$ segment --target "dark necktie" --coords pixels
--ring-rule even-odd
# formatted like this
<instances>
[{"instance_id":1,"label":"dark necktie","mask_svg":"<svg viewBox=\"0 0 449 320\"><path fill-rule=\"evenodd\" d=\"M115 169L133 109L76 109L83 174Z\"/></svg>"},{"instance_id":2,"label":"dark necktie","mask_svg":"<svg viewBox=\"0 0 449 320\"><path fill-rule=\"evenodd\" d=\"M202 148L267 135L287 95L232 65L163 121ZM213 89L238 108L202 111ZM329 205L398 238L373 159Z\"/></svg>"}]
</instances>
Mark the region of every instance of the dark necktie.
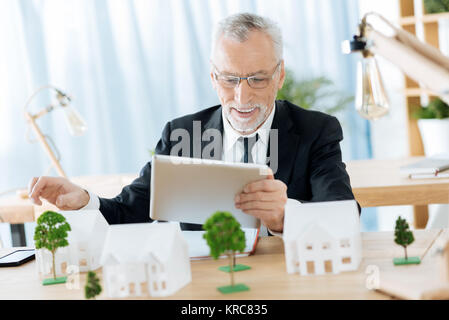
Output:
<instances>
[{"instance_id":1,"label":"dark necktie","mask_svg":"<svg viewBox=\"0 0 449 320\"><path fill-rule=\"evenodd\" d=\"M258 134L255 135L255 136L248 138L249 137L244 137L243 140L244 148L244 152L243 161L241 162L248 163L254 163L254 158L253 160L251 151L254 145L258 140Z\"/></svg>"}]
</instances>

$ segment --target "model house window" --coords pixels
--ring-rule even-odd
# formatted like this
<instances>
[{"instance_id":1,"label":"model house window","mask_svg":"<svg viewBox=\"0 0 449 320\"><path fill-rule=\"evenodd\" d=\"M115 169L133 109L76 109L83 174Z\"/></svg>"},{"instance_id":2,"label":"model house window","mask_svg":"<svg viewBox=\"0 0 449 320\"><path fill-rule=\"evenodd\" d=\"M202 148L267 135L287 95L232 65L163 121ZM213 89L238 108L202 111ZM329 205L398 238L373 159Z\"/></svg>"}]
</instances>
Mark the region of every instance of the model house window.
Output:
<instances>
[{"instance_id":1,"label":"model house window","mask_svg":"<svg viewBox=\"0 0 449 320\"><path fill-rule=\"evenodd\" d=\"M84 258L79 260L79 265L82 266L87 266L87 259Z\"/></svg>"},{"instance_id":2,"label":"model house window","mask_svg":"<svg viewBox=\"0 0 449 320\"><path fill-rule=\"evenodd\" d=\"M350 240L348 238L344 238L340 240L340 246L343 248L349 248L350 246Z\"/></svg>"},{"instance_id":3,"label":"model house window","mask_svg":"<svg viewBox=\"0 0 449 320\"><path fill-rule=\"evenodd\" d=\"M153 282L153 290L156 291L158 290L158 287L157 282Z\"/></svg>"},{"instance_id":4,"label":"model house window","mask_svg":"<svg viewBox=\"0 0 449 320\"><path fill-rule=\"evenodd\" d=\"M312 250L313 248L313 247L312 243L307 243L306 246L307 251L308 250Z\"/></svg>"},{"instance_id":5,"label":"model house window","mask_svg":"<svg viewBox=\"0 0 449 320\"><path fill-rule=\"evenodd\" d=\"M328 273L332 273L332 261L330 260L326 260L325 262L324 260L324 264L325 272Z\"/></svg>"},{"instance_id":6,"label":"model house window","mask_svg":"<svg viewBox=\"0 0 449 320\"><path fill-rule=\"evenodd\" d=\"M330 249L331 246L329 242L326 242L322 244L322 249L325 250Z\"/></svg>"},{"instance_id":7,"label":"model house window","mask_svg":"<svg viewBox=\"0 0 449 320\"><path fill-rule=\"evenodd\" d=\"M307 261L307 273L310 274L315 274L315 265L313 261Z\"/></svg>"},{"instance_id":8,"label":"model house window","mask_svg":"<svg viewBox=\"0 0 449 320\"><path fill-rule=\"evenodd\" d=\"M126 293L126 286L122 285L121 287L120 285L120 290L119 291L123 293Z\"/></svg>"},{"instance_id":9,"label":"model house window","mask_svg":"<svg viewBox=\"0 0 449 320\"><path fill-rule=\"evenodd\" d=\"M81 254L85 254L87 250L87 246L86 243L79 243L78 245L78 249Z\"/></svg>"},{"instance_id":10,"label":"model house window","mask_svg":"<svg viewBox=\"0 0 449 320\"><path fill-rule=\"evenodd\" d=\"M129 294L134 295L135 293L135 283L130 283L129 286Z\"/></svg>"},{"instance_id":11,"label":"model house window","mask_svg":"<svg viewBox=\"0 0 449 320\"><path fill-rule=\"evenodd\" d=\"M156 273L156 265L152 265L151 267L152 273Z\"/></svg>"},{"instance_id":12,"label":"model house window","mask_svg":"<svg viewBox=\"0 0 449 320\"><path fill-rule=\"evenodd\" d=\"M165 290L166 288L166 282L164 281L163 280L161 286L162 284L162 289Z\"/></svg>"},{"instance_id":13,"label":"model house window","mask_svg":"<svg viewBox=\"0 0 449 320\"><path fill-rule=\"evenodd\" d=\"M147 282L142 282L141 285L141 289L142 295L146 295L147 294L147 290L148 286L147 287Z\"/></svg>"},{"instance_id":14,"label":"model house window","mask_svg":"<svg viewBox=\"0 0 449 320\"><path fill-rule=\"evenodd\" d=\"M62 264L61 262L61 272L65 274L67 269L67 262L63 262Z\"/></svg>"},{"instance_id":15,"label":"model house window","mask_svg":"<svg viewBox=\"0 0 449 320\"><path fill-rule=\"evenodd\" d=\"M342 263L345 264L350 264L351 262L351 257L343 257L342 259Z\"/></svg>"}]
</instances>

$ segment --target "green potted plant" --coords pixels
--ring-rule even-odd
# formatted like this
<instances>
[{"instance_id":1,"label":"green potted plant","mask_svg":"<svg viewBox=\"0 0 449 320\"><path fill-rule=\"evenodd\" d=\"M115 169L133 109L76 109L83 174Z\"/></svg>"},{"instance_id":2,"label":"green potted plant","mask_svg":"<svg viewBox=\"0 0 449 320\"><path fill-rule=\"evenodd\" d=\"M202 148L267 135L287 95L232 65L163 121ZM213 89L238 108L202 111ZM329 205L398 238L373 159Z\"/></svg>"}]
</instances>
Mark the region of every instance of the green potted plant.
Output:
<instances>
[{"instance_id":1,"label":"green potted plant","mask_svg":"<svg viewBox=\"0 0 449 320\"><path fill-rule=\"evenodd\" d=\"M279 100L286 100L305 109L311 109L321 111L330 114L335 114L347 108L353 101L355 97L344 94L342 91L337 90L333 81L325 77L306 78L301 80L297 79L292 71L286 68L286 73L284 83L282 89L278 91L277 98Z\"/></svg>"},{"instance_id":2,"label":"green potted plant","mask_svg":"<svg viewBox=\"0 0 449 320\"><path fill-rule=\"evenodd\" d=\"M424 0L424 4L425 12L429 14L436 13L448 12L449 10L449 0Z\"/></svg>"},{"instance_id":3,"label":"green potted plant","mask_svg":"<svg viewBox=\"0 0 449 320\"><path fill-rule=\"evenodd\" d=\"M438 19L438 28L437 32L439 33L439 48L444 55L449 55L449 19ZM424 0L424 5L425 13L430 14L436 14L440 13L449 12L449 0Z\"/></svg>"},{"instance_id":4,"label":"green potted plant","mask_svg":"<svg viewBox=\"0 0 449 320\"><path fill-rule=\"evenodd\" d=\"M421 106L413 113L413 117L418 120L418 125L421 135L424 147L425 153L428 156L449 152L449 145L447 142L447 137L449 137L449 105L447 104L439 98L435 98L427 106Z\"/></svg>"},{"instance_id":5,"label":"green potted plant","mask_svg":"<svg viewBox=\"0 0 449 320\"><path fill-rule=\"evenodd\" d=\"M241 228L240 224L230 212L218 211L207 220L203 226L203 230L207 230L203 236L210 248L210 253L213 258L216 259L222 254L228 255L229 261L229 266L218 268L221 270L230 273L231 281L231 285L217 288L220 292L227 294L228 293L250 290L245 284L234 284L234 272L250 269L248 266L235 264L235 253L244 251L245 245L245 235Z\"/></svg>"}]
</instances>

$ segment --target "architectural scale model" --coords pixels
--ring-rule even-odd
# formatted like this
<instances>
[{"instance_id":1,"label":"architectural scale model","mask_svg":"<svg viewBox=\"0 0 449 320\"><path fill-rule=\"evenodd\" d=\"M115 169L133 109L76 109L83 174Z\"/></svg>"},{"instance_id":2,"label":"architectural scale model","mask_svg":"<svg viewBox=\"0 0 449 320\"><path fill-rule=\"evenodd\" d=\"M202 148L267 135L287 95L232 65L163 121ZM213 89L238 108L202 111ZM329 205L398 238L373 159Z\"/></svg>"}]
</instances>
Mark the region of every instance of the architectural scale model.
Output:
<instances>
[{"instance_id":1,"label":"architectural scale model","mask_svg":"<svg viewBox=\"0 0 449 320\"><path fill-rule=\"evenodd\" d=\"M357 270L361 261L361 239L359 221L359 214L356 202L352 200L310 203L291 203L286 207L285 214L283 239L284 243L287 272L305 275L337 274L343 271Z\"/></svg>"},{"instance_id":2,"label":"architectural scale model","mask_svg":"<svg viewBox=\"0 0 449 320\"><path fill-rule=\"evenodd\" d=\"M71 231L68 232L68 246L58 249L55 254L55 270L57 276L67 275L69 265L72 269L71 272L86 272L91 270L95 270L101 267L100 260L109 226L107 222L99 210L87 210L83 211L58 211L64 217L71 227ZM40 249L36 251L36 266L40 275L46 276L52 273L52 258L51 253L47 250ZM77 270L73 267L77 267Z\"/></svg>"},{"instance_id":3,"label":"architectural scale model","mask_svg":"<svg viewBox=\"0 0 449 320\"><path fill-rule=\"evenodd\" d=\"M191 282L191 271L187 244L178 225L169 223L140 223L132 224L110 225L101 260L103 268L103 286L107 297L114 298L151 296L156 297L162 297L171 295L186 285Z\"/></svg>"}]
</instances>

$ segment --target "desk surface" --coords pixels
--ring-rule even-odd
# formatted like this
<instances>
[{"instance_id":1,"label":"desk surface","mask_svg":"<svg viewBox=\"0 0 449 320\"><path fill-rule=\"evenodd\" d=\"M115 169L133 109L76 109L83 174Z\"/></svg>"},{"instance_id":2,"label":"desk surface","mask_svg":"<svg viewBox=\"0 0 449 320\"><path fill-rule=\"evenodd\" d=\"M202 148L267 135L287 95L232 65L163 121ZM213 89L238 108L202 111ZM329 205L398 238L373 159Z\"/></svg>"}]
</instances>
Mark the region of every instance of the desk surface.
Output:
<instances>
[{"instance_id":1,"label":"desk surface","mask_svg":"<svg viewBox=\"0 0 449 320\"><path fill-rule=\"evenodd\" d=\"M272 300L279 299L391 299L388 295L367 288L367 282L369 266L379 267L380 272L396 270L402 271L393 266L392 258L403 254L403 248L394 244L394 232L361 233L362 234L363 244L363 260L358 270L353 272L347 272L336 275L312 276L301 276L297 274L287 274L285 264L283 243L281 239L276 237L262 237L258 244L255 255L238 259L239 263L250 265L253 269L235 274L236 283L242 282L250 287L250 291L227 295L223 295L217 291L216 287L230 284L229 274L220 271L216 268L228 262L224 260L191 261L192 282L167 299L268 299ZM13 268L0 268L0 299L84 299L83 290L86 278L85 272L80 275L80 289L67 289L65 285L42 286L37 274L35 260L22 266ZM408 249L410 255L422 256L429 248L440 234L440 230L418 230L414 232L416 240ZM1 256L10 252L12 248L0 250ZM98 298L104 300L105 296L103 292ZM96 271L101 280L101 269ZM427 254L423 260L428 259Z\"/></svg>"},{"instance_id":2,"label":"desk surface","mask_svg":"<svg viewBox=\"0 0 449 320\"><path fill-rule=\"evenodd\" d=\"M363 160L351 161L347 163L347 170L350 177L354 195L362 207L388 206L395 205L421 205L449 203L449 178L421 179L411 179L401 176L399 172L399 168L404 165L418 161L424 157L411 157L411 158L380 160Z\"/></svg>"}]
</instances>

